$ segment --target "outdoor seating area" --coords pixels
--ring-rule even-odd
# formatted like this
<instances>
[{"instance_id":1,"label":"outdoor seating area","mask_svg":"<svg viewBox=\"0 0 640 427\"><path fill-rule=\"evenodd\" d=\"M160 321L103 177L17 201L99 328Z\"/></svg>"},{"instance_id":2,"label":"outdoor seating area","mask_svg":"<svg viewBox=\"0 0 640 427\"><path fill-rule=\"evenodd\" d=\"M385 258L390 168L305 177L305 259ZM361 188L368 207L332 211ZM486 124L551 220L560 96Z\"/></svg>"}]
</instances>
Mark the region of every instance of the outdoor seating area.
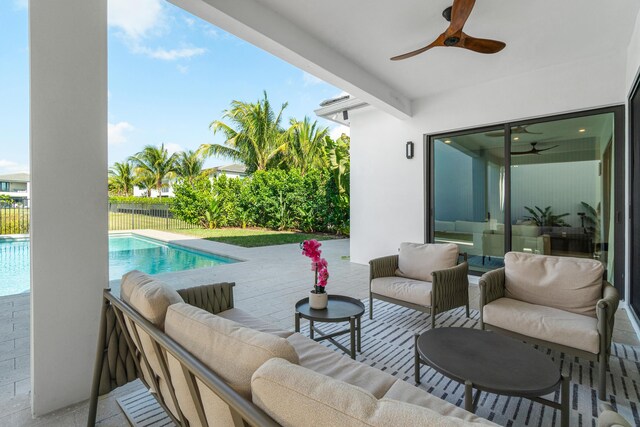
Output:
<instances>
[{"instance_id":1,"label":"outdoor seating area","mask_svg":"<svg viewBox=\"0 0 640 427\"><path fill-rule=\"evenodd\" d=\"M602 266L595 261L508 252L504 269L485 274L471 297L481 312L469 309L471 287L465 273L464 296L441 312L434 302L431 315L425 307L391 299L369 299L368 308L377 314L362 323L360 319L366 306L357 299L333 294L326 309L310 309L306 298L291 307L289 328L267 322L235 305L234 290L242 284L222 283L181 289L134 270L122 277L120 297L105 289L102 318L88 423L95 424L99 397L140 378L162 409L163 417L178 425L266 425L305 426L311 413L317 426L397 425L393 420L402 420L402 425L517 425L532 416L517 409L526 402L536 423L563 426L574 425L580 417L592 416L601 426L630 425L617 411L603 408L588 416L584 411L594 402L583 400L596 391L604 402L615 402L617 410L629 414L625 398L617 387L619 366L638 361L619 359L606 377L609 354L621 357L618 348L610 352L617 299L614 289L602 280ZM567 341L556 343L519 329L518 322L529 322L554 335L553 324L544 319L533 320L516 307L509 326L494 320L493 306L502 301L523 302L517 292L547 287L546 292L532 293L543 299L550 296L549 286L561 293L569 284L575 284L570 293L588 292L595 301L565 300L578 315L568 310L565 327L581 326L579 321L571 321L571 315L593 318L595 335L595 319L604 318L603 348L592 355L576 346L587 343L578 332L555 331ZM464 261L457 266L458 248L451 244L402 244L393 261L395 268L384 270L403 280L385 283L399 294L414 274L431 274L434 287L462 289L456 280L435 282L444 270L467 267ZM465 386L442 392L439 385L447 377ZM600 381L591 385L582 377L585 368ZM372 260L370 287L376 276L379 260ZM602 387L608 379L615 390L605 395ZM499 401L505 408L500 415L492 409ZM550 299L556 306L563 301L556 295ZM579 357L567 364L565 354ZM423 290L430 283L421 275ZM590 360L599 360L598 366L591 367ZM498 401L486 406L494 395ZM527 279L528 288L518 288ZM435 329L433 317L440 316ZM596 291L581 283L588 282Z\"/></svg>"}]
</instances>

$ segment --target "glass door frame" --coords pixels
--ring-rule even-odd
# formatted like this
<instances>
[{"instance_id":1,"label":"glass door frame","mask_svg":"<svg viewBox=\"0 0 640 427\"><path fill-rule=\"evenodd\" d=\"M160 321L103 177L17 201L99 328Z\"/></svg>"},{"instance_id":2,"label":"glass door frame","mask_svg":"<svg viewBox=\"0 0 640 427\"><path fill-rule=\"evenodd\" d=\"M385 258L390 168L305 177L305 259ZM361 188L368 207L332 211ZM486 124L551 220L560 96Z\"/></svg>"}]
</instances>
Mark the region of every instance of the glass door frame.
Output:
<instances>
[{"instance_id":1,"label":"glass door frame","mask_svg":"<svg viewBox=\"0 0 640 427\"><path fill-rule=\"evenodd\" d=\"M614 209L615 213L614 244L614 281L622 299L625 295L625 255L626 251L625 212L626 197L625 188L625 182L627 163L625 159L625 113L626 109L624 104L611 106L521 120L516 120L497 124L424 135L425 166L424 170L425 206L425 242L433 243L435 227L434 206L434 147L436 139L451 138L464 135L499 130L504 130L505 187L504 204L504 243L505 253L512 249L511 201L511 131L513 127L530 125L601 114L613 113L614 117ZM481 273L471 271L471 275L480 275Z\"/></svg>"},{"instance_id":2,"label":"glass door frame","mask_svg":"<svg viewBox=\"0 0 640 427\"><path fill-rule=\"evenodd\" d=\"M634 108L634 101L636 96L640 96L640 75L638 75L635 80L628 97L629 113L629 157L628 161L629 173L629 229L627 234L629 243L629 294L628 303L631 313L638 319L640 319L640 310L635 306L639 303L634 301L640 297L636 292L640 286L634 284L640 280L640 277L635 277L636 273L633 267L635 261L640 258L640 253L635 249L634 238L640 231L640 225L636 220L636 205L640 202L640 198L636 195L640 188L636 188L636 181L640 172L640 164L636 164L636 159L639 155L640 149L640 112Z\"/></svg>"}]
</instances>

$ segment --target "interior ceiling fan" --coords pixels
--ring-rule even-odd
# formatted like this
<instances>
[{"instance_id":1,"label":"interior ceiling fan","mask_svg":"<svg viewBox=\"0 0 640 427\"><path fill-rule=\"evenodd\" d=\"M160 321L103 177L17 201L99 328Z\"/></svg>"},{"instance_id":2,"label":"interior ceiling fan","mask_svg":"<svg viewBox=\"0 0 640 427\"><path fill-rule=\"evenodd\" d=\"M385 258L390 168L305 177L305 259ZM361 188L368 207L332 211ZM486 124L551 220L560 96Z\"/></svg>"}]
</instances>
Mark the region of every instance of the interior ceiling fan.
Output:
<instances>
[{"instance_id":1,"label":"interior ceiling fan","mask_svg":"<svg viewBox=\"0 0 640 427\"><path fill-rule=\"evenodd\" d=\"M443 16L450 24L446 31L430 44L417 50L390 58L393 61L407 59L422 53L434 47L457 47L466 49L485 54L492 54L500 51L507 45L503 42L494 40L476 38L469 36L462 31L465 24L475 4L475 0L454 0L453 5L443 11Z\"/></svg>"},{"instance_id":2,"label":"interior ceiling fan","mask_svg":"<svg viewBox=\"0 0 640 427\"><path fill-rule=\"evenodd\" d=\"M528 125L523 125L519 126L516 126L511 128L511 133L512 135L517 134L522 134L539 135L543 133L541 132L532 132L528 130L527 129ZM492 132L489 132L485 133L485 136L492 137L504 137L505 133L504 131L496 131Z\"/></svg>"},{"instance_id":3,"label":"interior ceiling fan","mask_svg":"<svg viewBox=\"0 0 640 427\"><path fill-rule=\"evenodd\" d=\"M510 155L540 155L540 153L550 150L554 148L559 147L559 145L555 145L551 147L540 149L536 148L538 142L532 142L530 143L532 147L530 150L526 151L518 152L520 151L511 151Z\"/></svg>"}]
</instances>

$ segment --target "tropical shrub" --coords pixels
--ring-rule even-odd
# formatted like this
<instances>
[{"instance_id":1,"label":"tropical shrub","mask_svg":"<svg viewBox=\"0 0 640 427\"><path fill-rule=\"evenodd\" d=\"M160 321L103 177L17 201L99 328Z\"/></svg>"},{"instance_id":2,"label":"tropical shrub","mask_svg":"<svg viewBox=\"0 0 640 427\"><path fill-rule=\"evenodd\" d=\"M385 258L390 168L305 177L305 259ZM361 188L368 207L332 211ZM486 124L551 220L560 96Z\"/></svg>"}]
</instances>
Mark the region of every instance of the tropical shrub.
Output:
<instances>
[{"instance_id":1,"label":"tropical shrub","mask_svg":"<svg viewBox=\"0 0 640 427\"><path fill-rule=\"evenodd\" d=\"M284 170L278 169L265 171L257 171L249 178L228 178L224 175L211 179L204 177L195 178L193 185L182 179L174 188L175 196L172 211L178 217L186 222L210 228L232 226L240 227L255 226L281 230L300 230L308 232L326 232L342 234L349 234L349 198L338 188L331 172L327 170L310 170L304 175L297 169Z\"/></svg>"}]
</instances>

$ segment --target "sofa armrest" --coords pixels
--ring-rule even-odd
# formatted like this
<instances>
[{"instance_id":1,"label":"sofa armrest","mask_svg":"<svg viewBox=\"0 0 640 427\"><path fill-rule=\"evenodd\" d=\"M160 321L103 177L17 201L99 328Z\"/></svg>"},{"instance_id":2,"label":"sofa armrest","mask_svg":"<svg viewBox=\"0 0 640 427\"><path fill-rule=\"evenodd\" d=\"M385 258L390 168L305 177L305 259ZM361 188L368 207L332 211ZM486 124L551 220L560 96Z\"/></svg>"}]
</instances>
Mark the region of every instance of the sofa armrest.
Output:
<instances>
[{"instance_id":1,"label":"sofa armrest","mask_svg":"<svg viewBox=\"0 0 640 427\"><path fill-rule=\"evenodd\" d=\"M501 268L483 274L479 281L480 295L479 307L480 321L480 327L484 330L483 315L483 307L491 302L503 297L505 294L505 268Z\"/></svg>"},{"instance_id":2,"label":"sofa armrest","mask_svg":"<svg viewBox=\"0 0 640 427\"><path fill-rule=\"evenodd\" d=\"M463 262L457 266L433 272L432 291L432 306L439 312L466 305L469 299L468 293L469 289L468 274L468 262Z\"/></svg>"},{"instance_id":3,"label":"sofa armrest","mask_svg":"<svg viewBox=\"0 0 640 427\"><path fill-rule=\"evenodd\" d=\"M234 307L233 292L234 283L226 282L183 289L177 291L183 299L185 303L198 307L210 313L215 314L225 311Z\"/></svg>"},{"instance_id":4,"label":"sofa armrest","mask_svg":"<svg viewBox=\"0 0 640 427\"><path fill-rule=\"evenodd\" d=\"M619 295L617 289L608 282L604 281L603 284L603 297L596 303L596 314L598 322L598 330L600 337L601 346L600 351L605 352L605 357L609 354L613 332L615 316L619 303Z\"/></svg>"},{"instance_id":5,"label":"sofa armrest","mask_svg":"<svg viewBox=\"0 0 640 427\"><path fill-rule=\"evenodd\" d=\"M370 269L370 281L376 278L383 277L391 277L395 276L395 272L398 267L398 260L400 256L396 255L389 256L373 259L369 261Z\"/></svg>"}]
</instances>

